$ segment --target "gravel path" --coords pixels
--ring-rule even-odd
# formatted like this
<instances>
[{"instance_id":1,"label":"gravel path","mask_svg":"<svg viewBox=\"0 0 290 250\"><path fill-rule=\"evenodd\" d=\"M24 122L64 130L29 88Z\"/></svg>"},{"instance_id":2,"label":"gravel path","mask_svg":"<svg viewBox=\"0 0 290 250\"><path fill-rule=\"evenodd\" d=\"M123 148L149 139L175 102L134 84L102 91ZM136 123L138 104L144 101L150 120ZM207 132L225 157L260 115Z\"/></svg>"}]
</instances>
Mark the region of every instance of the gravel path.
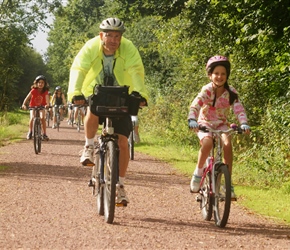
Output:
<instances>
[{"instance_id":1,"label":"gravel path","mask_svg":"<svg viewBox=\"0 0 290 250\"><path fill-rule=\"evenodd\" d=\"M48 134L52 140L43 143L42 154L35 155L32 141L26 140L0 148L0 166L9 167L0 173L0 249L290 249L290 227L276 224L262 217L249 212L239 206L238 202L233 204L227 228L221 229L216 227L213 221L203 221L194 195L189 193L189 179L181 175L168 165L151 157L137 153L134 161L130 161L126 182L126 189L130 202L126 208L117 208L114 223L110 224L105 223L104 218L97 214L95 200L87 184L92 169L81 167L78 154L83 147L84 135L62 122L60 132L48 128Z\"/></svg>"}]
</instances>

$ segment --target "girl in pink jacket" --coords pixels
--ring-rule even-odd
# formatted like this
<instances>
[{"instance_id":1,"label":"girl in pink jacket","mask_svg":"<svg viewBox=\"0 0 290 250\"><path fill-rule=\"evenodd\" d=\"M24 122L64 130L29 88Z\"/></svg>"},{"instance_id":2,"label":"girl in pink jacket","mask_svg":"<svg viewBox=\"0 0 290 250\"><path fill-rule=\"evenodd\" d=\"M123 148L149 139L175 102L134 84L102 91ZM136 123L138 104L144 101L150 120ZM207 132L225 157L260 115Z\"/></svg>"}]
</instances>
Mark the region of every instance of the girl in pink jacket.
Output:
<instances>
[{"instance_id":1,"label":"girl in pink jacket","mask_svg":"<svg viewBox=\"0 0 290 250\"><path fill-rule=\"evenodd\" d=\"M211 133L198 132L198 126L201 125L215 129L223 130L227 130L229 126L227 118L231 108L241 125L241 128L249 134L250 128L247 124L247 118L244 107L239 100L237 92L233 87L228 85L228 81L231 66L229 60L223 56L214 56L209 59L206 66L206 71L211 82L204 86L191 104L188 119L189 127L198 133L197 134L200 140L201 146L198 157L198 162L190 183L190 191L194 193L199 191L199 185L203 171L203 167L213 145L212 144ZM228 165L230 172L232 172L232 165L233 159L231 137L223 136L224 150L224 163ZM232 186L232 199L236 199L236 195Z\"/></svg>"}]
</instances>

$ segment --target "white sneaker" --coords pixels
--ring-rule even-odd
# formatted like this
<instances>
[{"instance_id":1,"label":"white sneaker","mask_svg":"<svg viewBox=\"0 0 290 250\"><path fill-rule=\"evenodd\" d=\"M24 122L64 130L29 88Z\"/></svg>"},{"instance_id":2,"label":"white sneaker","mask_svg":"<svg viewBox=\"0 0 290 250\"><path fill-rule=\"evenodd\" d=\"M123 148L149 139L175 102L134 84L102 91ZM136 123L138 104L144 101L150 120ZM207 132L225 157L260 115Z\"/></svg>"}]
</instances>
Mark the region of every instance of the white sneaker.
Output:
<instances>
[{"instance_id":1,"label":"white sneaker","mask_svg":"<svg viewBox=\"0 0 290 250\"><path fill-rule=\"evenodd\" d=\"M88 146L85 146L82 152L81 159L80 157L80 162L81 162L83 166L94 166L94 159L93 154L94 156L94 146L92 145Z\"/></svg>"},{"instance_id":2,"label":"white sneaker","mask_svg":"<svg viewBox=\"0 0 290 250\"><path fill-rule=\"evenodd\" d=\"M128 202L129 204L129 200L127 196L126 195L125 188L124 190L124 185L120 185L119 182L116 186L116 198L115 203L119 204L123 203L125 206Z\"/></svg>"},{"instance_id":3,"label":"white sneaker","mask_svg":"<svg viewBox=\"0 0 290 250\"><path fill-rule=\"evenodd\" d=\"M200 188L200 184L201 178L200 176L193 175L190 183L190 192L192 193L196 193L198 192Z\"/></svg>"},{"instance_id":4,"label":"white sneaker","mask_svg":"<svg viewBox=\"0 0 290 250\"><path fill-rule=\"evenodd\" d=\"M234 191L234 187L232 185L231 187L231 200L233 201L237 201L237 197Z\"/></svg>"},{"instance_id":5,"label":"white sneaker","mask_svg":"<svg viewBox=\"0 0 290 250\"><path fill-rule=\"evenodd\" d=\"M234 191L234 187L232 185L231 188L231 201L237 201L237 197ZM225 186L222 186L222 191L225 196L226 190Z\"/></svg>"}]
</instances>

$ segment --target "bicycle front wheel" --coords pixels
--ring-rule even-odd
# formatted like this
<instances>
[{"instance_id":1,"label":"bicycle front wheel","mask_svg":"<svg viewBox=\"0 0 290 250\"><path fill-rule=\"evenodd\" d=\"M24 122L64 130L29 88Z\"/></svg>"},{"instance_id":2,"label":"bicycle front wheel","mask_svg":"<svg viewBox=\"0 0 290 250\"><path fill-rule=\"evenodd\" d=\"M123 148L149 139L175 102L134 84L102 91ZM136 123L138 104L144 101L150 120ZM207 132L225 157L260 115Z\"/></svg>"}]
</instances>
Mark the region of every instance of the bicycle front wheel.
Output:
<instances>
[{"instance_id":1,"label":"bicycle front wheel","mask_svg":"<svg viewBox=\"0 0 290 250\"><path fill-rule=\"evenodd\" d=\"M57 128L58 133L59 132L60 122L60 115L58 112L56 116Z\"/></svg>"},{"instance_id":2,"label":"bicycle front wheel","mask_svg":"<svg viewBox=\"0 0 290 250\"><path fill-rule=\"evenodd\" d=\"M100 151L99 146L96 147L95 160L95 164L93 168L92 175L92 179L96 180L95 181L94 186L96 189L97 195L96 193L97 210L99 215L104 215L104 190L103 186L101 182L100 169Z\"/></svg>"},{"instance_id":3,"label":"bicycle front wheel","mask_svg":"<svg viewBox=\"0 0 290 250\"><path fill-rule=\"evenodd\" d=\"M215 188L214 209L214 214L215 222L216 226L220 227L224 227L227 223L229 217L231 202L231 179L230 174L228 168L228 166L224 164L219 164L221 165L216 166L215 175Z\"/></svg>"},{"instance_id":4,"label":"bicycle front wheel","mask_svg":"<svg viewBox=\"0 0 290 250\"><path fill-rule=\"evenodd\" d=\"M129 151L130 155L130 159L133 160L134 160L134 140L133 131L131 131L131 132L128 139Z\"/></svg>"},{"instance_id":5,"label":"bicycle front wheel","mask_svg":"<svg viewBox=\"0 0 290 250\"><path fill-rule=\"evenodd\" d=\"M212 217L213 202L212 198L210 194L210 180L211 176L210 172L207 172L205 178L201 187L201 189L200 194L201 192L200 201L200 207L203 219L207 221L210 221Z\"/></svg>"},{"instance_id":6,"label":"bicycle front wheel","mask_svg":"<svg viewBox=\"0 0 290 250\"><path fill-rule=\"evenodd\" d=\"M50 121L50 114L48 110L46 112L46 117L47 127L49 127Z\"/></svg>"},{"instance_id":7,"label":"bicycle front wheel","mask_svg":"<svg viewBox=\"0 0 290 250\"><path fill-rule=\"evenodd\" d=\"M41 139L42 141L41 134L41 127L40 120L36 118L37 119L34 119L33 127L34 143L34 149L36 154L40 153L41 151Z\"/></svg>"},{"instance_id":8,"label":"bicycle front wheel","mask_svg":"<svg viewBox=\"0 0 290 250\"><path fill-rule=\"evenodd\" d=\"M115 208L116 186L117 183L118 165L117 151L113 141L109 141L106 146L105 160L104 171L105 180L104 193L104 207L105 221L110 224L113 223L114 217Z\"/></svg>"}]
</instances>

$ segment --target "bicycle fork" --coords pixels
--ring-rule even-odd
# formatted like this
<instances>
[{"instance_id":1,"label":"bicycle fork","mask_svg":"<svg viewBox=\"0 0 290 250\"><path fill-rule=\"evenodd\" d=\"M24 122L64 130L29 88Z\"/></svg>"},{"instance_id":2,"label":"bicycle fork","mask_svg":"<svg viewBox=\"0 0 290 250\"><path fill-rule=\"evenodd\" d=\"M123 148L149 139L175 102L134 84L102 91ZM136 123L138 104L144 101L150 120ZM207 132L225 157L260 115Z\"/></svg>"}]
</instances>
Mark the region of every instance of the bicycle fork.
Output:
<instances>
[{"instance_id":1,"label":"bicycle fork","mask_svg":"<svg viewBox=\"0 0 290 250\"><path fill-rule=\"evenodd\" d=\"M105 162L105 156L107 152L106 148L107 144L108 141L113 139L109 139L104 142L101 142L99 147L100 163L100 187L105 184L106 180L105 179L105 175L104 171L105 167L104 168ZM117 152L117 184L119 181L119 149L117 145L115 148L115 149ZM114 142L115 145L116 143L116 141L112 141Z\"/></svg>"}]
</instances>

